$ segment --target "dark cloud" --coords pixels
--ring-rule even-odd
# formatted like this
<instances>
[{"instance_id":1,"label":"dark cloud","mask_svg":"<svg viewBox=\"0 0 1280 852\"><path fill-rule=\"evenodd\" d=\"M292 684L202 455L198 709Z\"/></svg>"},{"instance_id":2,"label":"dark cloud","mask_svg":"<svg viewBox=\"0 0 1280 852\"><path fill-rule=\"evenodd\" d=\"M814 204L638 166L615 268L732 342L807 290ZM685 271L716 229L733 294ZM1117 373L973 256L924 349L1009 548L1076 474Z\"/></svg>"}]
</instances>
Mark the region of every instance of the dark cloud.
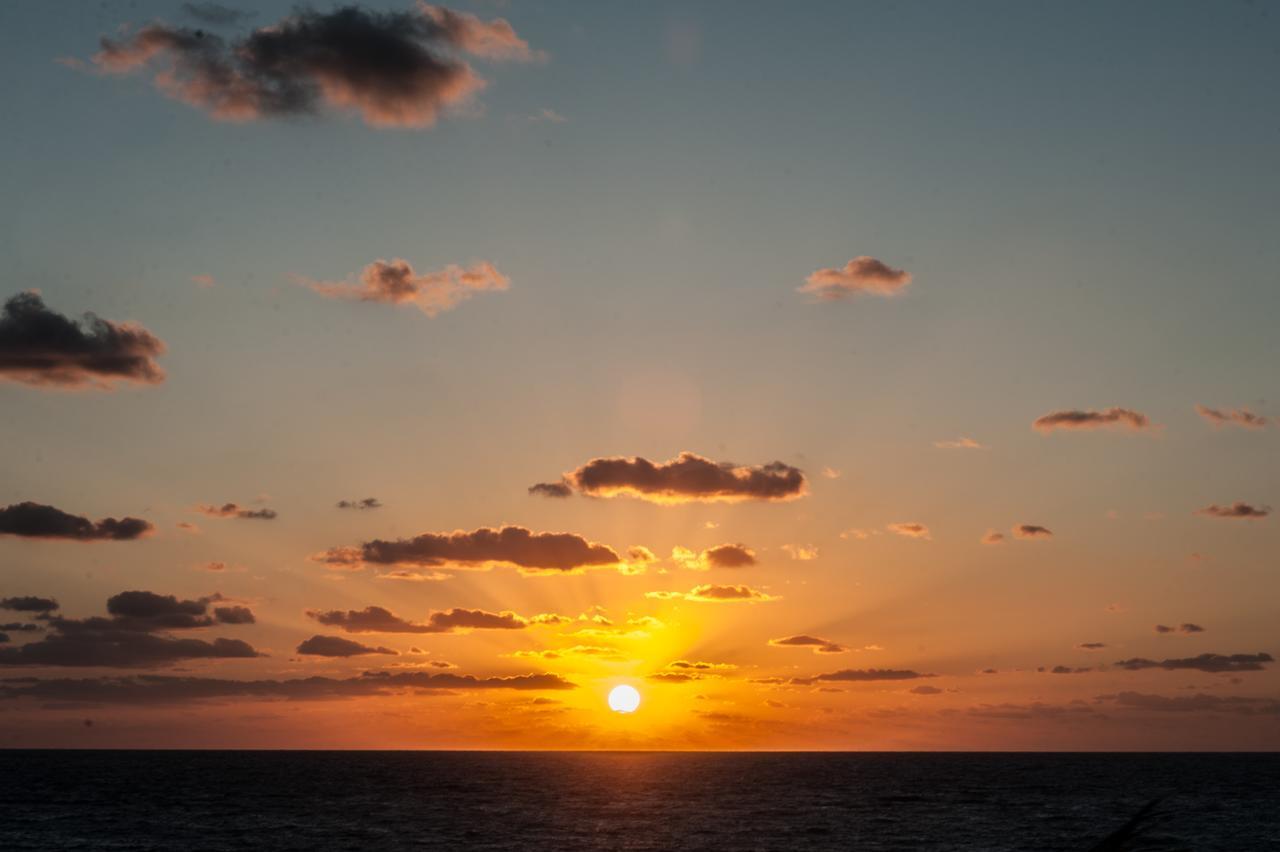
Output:
<instances>
[{"instance_id":1,"label":"dark cloud","mask_svg":"<svg viewBox=\"0 0 1280 852\"><path fill-rule=\"evenodd\" d=\"M1056 665L1047 671L1053 674L1074 674L1087 673L1094 670L1090 667L1073 667L1062 665ZM1042 666L1039 671L1046 671Z\"/></svg>"},{"instance_id":2,"label":"dark cloud","mask_svg":"<svg viewBox=\"0 0 1280 852\"><path fill-rule=\"evenodd\" d=\"M4 305L0 318L0 379L37 386L110 388L117 380L156 385L164 380L164 372L154 360L165 351L164 343L139 324L104 320L91 313L85 315L83 324L48 309L37 292L25 292L11 297Z\"/></svg>"},{"instance_id":3,"label":"dark cloud","mask_svg":"<svg viewBox=\"0 0 1280 852\"><path fill-rule=\"evenodd\" d=\"M362 610L307 611L307 615L324 625L338 627L349 633L379 632L386 633L451 633L459 630L480 629L525 629L531 622L512 612L493 613L480 610L456 608L445 611L432 612L424 623L414 623L395 615L384 607L370 606Z\"/></svg>"},{"instance_id":4,"label":"dark cloud","mask_svg":"<svg viewBox=\"0 0 1280 852\"><path fill-rule=\"evenodd\" d=\"M251 658L261 655L242 640L218 638L211 641L167 636L160 632L214 626L218 620L208 614L208 606L217 596L195 600L183 600L146 591L126 591L111 597L106 604L110 617L74 619L41 613L50 632L38 640L10 648L0 649L0 665L27 665L93 667L152 667L190 659L227 658Z\"/></svg>"},{"instance_id":5,"label":"dark cloud","mask_svg":"<svg viewBox=\"0 0 1280 852\"><path fill-rule=\"evenodd\" d=\"M148 521L127 517L121 519L107 518L95 522L87 518L70 514L51 506L28 501L0 508L0 535L9 535L21 537L83 541L121 541L138 539L152 532L154 528Z\"/></svg>"},{"instance_id":6,"label":"dark cloud","mask_svg":"<svg viewBox=\"0 0 1280 852\"><path fill-rule=\"evenodd\" d=\"M214 612L215 620L220 623L233 625L250 624L256 623L255 616L248 607L236 605L235 606L215 607Z\"/></svg>"},{"instance_id":7,"label":"dark cloud","mask_svg":"<svg viewBox=\"0 0 1280 852\"><path fill-rule=\"evenodd\" d=\"M512 565L528 571L572 571L589 567L612 566L622 561L617 553L607 546L590 542L581 536L569 533L534 533L523 527L507 526L499 529L481 528L470 532L459 530L452 533L426 533L410 539L368 541L357 547L334 548L313 558L331 566L356 568L366 564L432 566L450 565L477 566L492 564Z\"/></svg>"},{"instance_id":8,"label":"dark cloud","mask_svg":"<svg viewBox=\"0 0 1280 852\"><path fill-rule=\"evenodd\" d=\"M799 288L799 292L811 295L822 301L835 301L862 294L871 294L883 296L892 296L899 293L912 282L912 275L901 269L896 269L873 257L867 256L857 256L840 268L824 268L816 270L806 278L806 283Z\"/></svg>"},{"instance_id":9,"label":"dark cloud","mask_svg":"<svg viewBox=\"0 0 1280 852\"><path fill-rule=\"evenodd\" d=\"M1268 418L1256 414L1244 408L1225 411L1211 408L1201 405L1196 405L1196 411L1205 419L1216 426L1233 425L1243 428L1256 429L1264 428L1268 422Z\"/></svg>"},{"instance_id":10,"label":"dark cloud","mask_svg":"<svg viewBox=\"0 0 1280 852\"><path fill-rule=\"evenodd\" d=\"M164 704L232 698L304 700L328 700L367 696L379 696L407 691L512 689L517 690L564 690L576 688L574 684L553 673L486 678L450 673L368 671L356 677L342 679L315 677L280 680L234 680L211 678L144 675L137 676L77 679L35 679L29 678L0 680L0 700L31 699L49 702L144 704Z\"/></svg>"},{"instance_id":11,"label":"dark cloud","mask_svg":"<svg viewBox=\"0 0 1280 852\"><path fill-rule=\"evenodd\" d=\"M703 675L693 672L658 672L646 676L646 679L656 682L663 683L682 683L694 681L703 679Z\"/></svg>"},{"instance_id":12,"label":"dark cloud","mask_svg":"<svg viewBox=\"0 0 1280 852\"><path fill-rule=\"evenodd\" d=\"M817 682L868 682L905 680L936 677L932 674L924 674L911 670L876 669L848 669L807 677L801 677L793 678L791 682L796 684L805 685Z\"/></svg>"},{"instance_id":13,"label":"dark cloud","mask_svg":"<svg viewBox=\"0 0 1280 852\"><path fill-rule=\"evenodd\" d=\"M347 5L326 13L303 8L270 25L229 41L203 30L152 23L120 40L104 38L92 61L101 73L124 74L146 67L154 68L157 87L168 96L208 111L215 119L236 121L321 112L321 107L359 113L368 125L380 127L426 127L432 125L443 110L464 104L486 84L459 53L494 59L532 60L537 57L504 19L484 22L471 15L421 4L410 12L378 12Z\"/></svg>"},{"instance_id":14,"label":"dark cloud","mask_svg":"<svg viewBox=\"0 0 1280 852\"><path fill-rule=\"evenodd\" d=\"M241 506L232 502L228 502L221 505L201 505L196 507L197 512L212 517L257 520L275 520L279 514L274 510L268 508L256 509Z\"/></svg>"},{"instance_id":15,"label":"dark cloud","mask_svg":"<svg viewBox=\"0 0 1280 852\"><path fill-rule=\"evenodd\" d=\"M726 585L705 584L696 586L688 592L664 591L647 592L645 597L662 600L681 599L694 602L759 602L777 600L778 598L745 585Z\"/></svg>"},{"instance_id":16,"label":"dark cloud","mask_svg":"<svg viewBox=\"0 0 1280 852\"><path fill-rule=\"evenodd\" d=\"M920 685L909 690L910 693L920 695L936 695L945 692L942 689L928 685Z\"/></svg>"},{"instance_id":17,"label":"dark cloud","mask_svg":"<svg viewBox=\"0 0 1280 852\"><path fill-rule=\"evenodd\" d=\"M1099 701L1110 701L1120 706L1141 710L1164 712L1196 712L1253 715L1280 716L1280 699L1272 698L1237 696L1220 696L1201 693L1187 696L1166 696L1125 691L1118 693L1098 696Z\"/></svg>"},{"instance_id":18,"label":"dark cloud","mask_svg":"<svg viewBox=\"0 0 1280 852\"><path fill-rule=\"evenodd\" d=\"M1090 652L1102 650L1108 647L1105 643L1099 642L1085 642L1075 645L1077 649Z\"/></svg>"},{"instance_id":19,"label":"dark cloud","mask_svg":"<svg viewBox=\"0 0 1280 852\"><path fill-rule=\"evenodd\" d=\"M1212 653L1206 653L1190 658L1175 658L1158 661L1142 658L1135 658L1117 661L1114 666L1128 670L1158 669L1169 670L1195 670L1210 673L1260 671L1265 669L1265 664L1275 661L1271 654L1263 652L1254 654L1240 654L1224 655Z\"/></svg>"},{"instance_id":20,"label":"dark cloud","mask_svg":"<svg viewBox=\"0 0 1280 852\"><path fill-rule=\"evenodd\" d=\"M1142 431L1153 427L1147 416L1131 409L1112 407L1103 411L1074 409L1053 411L1038 418L1032 424L1035 429L1046 432L1056 429L1083 430L1114 428Z\"/></svg>"},{"instance_id":21,"label":"dark cloud","mask_svg":"<svg viewBox=\"0 0 1280 852\"><path fill-rule=\"evenodd\" d=\"M820 654L834 654L847 652L847 648L835 642L806 634L799 634L781 638L768 640L768 644L777 647L807 647Z\"/></svg>"},{"instance_id":22,"label":"dark cloud","mask_svg":"<svg viewBox=\"0 0 1280 852\"><path fill-rule=\"evenodd\" d=\"M585 495L599 497L630 496L656 503L767 501L789 500L805 496L808 484L802 471L778 461L756 466L741 466L728 462L715 462L690 452L682 452L677 459L664 462L653 462L641 457L618 457L596 458L562 477L561 483ZM555 485L543 483L533 488L545 494L542 486Z\"/></svg>"},{"instance_id":23,"label":"dark cloud","mask_svg":"<svg viewBox=\"0 0 1280 852\"><path fill-rule=\"evenodd\" d=\"M57 599L33 596L17 596L0 599L0 608L14 611L42 613L60 609Z\"/></svg>"},{"instance_id":24,"label":"dark cloud","mask_svg":"<svg viewBox=\"0 0 1280 852\"><path fill-rule=\"evenodd\" d=\"M1053 532L1046 527L1032 524L1020 524L1013 528L1013 532L1016 537L1024 539L1049 538L1053 536Z\"/></svg>"},{"instance_id":25,"label":"dark cloud","mask_svg":"<svg viewBox=\"0 0 1280 852\"><path fill-rule=\"evenodd\" d=\"M491 263L484 260L467 268L451 265L437 271L417 273L407 260L396 258L391 261L378 260L364 268L357 282L346 281L328 282L300 279L301 283L319 294L330 298L398 305L413 304L430 318L452 309L478 292L508 290L511 281Z\"/></svg>"},{"instance_id":26,"label":"dark cloud","mask_svg":"<svg viewBox=\"0 0 1280 852\"><path fill-rule=\"evenodd\" d=\"M1203 626L1193 623L1184 623L1177 626L1172 626L1160 624L1155 625L1154 629L1156 633L1165 634L1175 633L1192 634L1206 632Z\"/></svg>"},{"instance_id":27,"label":"dark cloud","mask_svg":"<svg viewBox=\"0 0 1280 852\"><path fill-rule=\"evenodd\" d=\"M212 26L227 26L236 24L253 16L255 13L236 9L214 2L187 2L182 4L182 13L204 24Z\"/></svg>"},{"instance_id":28,"label":"dark cloud","mask_svg":"<svg viewBox=\"0 0 1280 852\"><path fill-rule=\"evenodd\" d=\"M340 637L316 635L298 644L296 652L303 655L330 657L347 657L374 654L397 655L397 651L381 646L370 646Z\"/></svg>"},{"instance_id":29,"label":"dark cloud","mask_svg":"<svg viewBox=\"0 0 1280 852\"><path fill-rule=\"evenodd\" d=\"M382 508L383 504L376 498L372 497L369 497L357 500L341 500L335 506L340 509L367 510Z\"/></svg>"},{"instance_id":30,"label":"dark cloud","mask_svg":"<svg viewBox=\"0 0 1280 852\"><path fill-rule=\"evenodd\" d=\"M557 482L536 483L528 488L528 492L530 495L554 498L567 498L573 495L573 489L566 481L559 481Z\"/></svg>"},{"instance_id":31,"label":"dark cloud","mask_svg":"<svg viewBox=\"0 0 1280 852\"><path fill-rule=\"evenodd\" d=\"M1225 519L1241 519L1252 520L1266 518L1271 512L1271 508L1264 506L1254 506L1241 501L1237 501L1228 506L1223 506L1216 504L1211 504L1195 511L1195 514L1209 517Z\"/></svg>"},{"instance_id":32,"label":"dark cloud","mask_svg":"<svg viewBox=\"0 0 1280 852\"><path fill-rule=\"evenodd\" d=\"M0 630L11 632L39 632L43 630L42 626L27 622L11 622L7 623L0 623Z\"/></svg>"},{"instance_id":33,"label":"dark cloud","mask_svg":"<svg viewBox=\"0 0 1280 852\"><path fill-rule=\"evenodd\" d=\"M714 568L735 568L752 566L757 563L755 552L741 544L720 544L697 553L684 547L673 548L672 560L678 567L691 570L708 570Z\"/></svg>"}]
</instances>

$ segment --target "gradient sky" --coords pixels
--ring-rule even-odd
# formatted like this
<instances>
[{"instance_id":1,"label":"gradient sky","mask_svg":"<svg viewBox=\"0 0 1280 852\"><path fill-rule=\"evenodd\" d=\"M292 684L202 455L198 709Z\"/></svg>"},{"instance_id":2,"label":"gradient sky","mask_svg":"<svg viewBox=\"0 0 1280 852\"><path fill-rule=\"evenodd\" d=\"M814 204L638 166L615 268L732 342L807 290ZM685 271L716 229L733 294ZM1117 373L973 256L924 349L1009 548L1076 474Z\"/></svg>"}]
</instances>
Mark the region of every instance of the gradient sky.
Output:
<instances>
[{"instance_id":1,"label":"gradient sky","mask_svg":"<svg viewBox=\"0 0 1280 852\"><path fill-rule=\"evenodd\" d=\"M417 127L337 102L356 59L306 42L286 69L313 97L291 113L256 103L231 116L164 86L166 72L191 82L178 36L200 28L235 44L258 28L336 21L335 6L261 2L247 18L211 4L137 3L2 4L0 239L8 298L36 290L49 313L137 324L166 345L151 375L108 376L52 342L0 321L0 598L56 598L58 610L0 608L0 744L70 746L904 749L1273 749L1280 746L1276 484L1280 479L1277 377L1280 18L1267 3L560 3L514 0L457 6L458 18L405 3L364 7L397 39L406 20L464 22L418 32L418 50L486 84L447 92L433 124ZM502 560L331 565L317 556L338 547L505 526L572 535L611 549L621 563L528 575ZM528 493L602 458L672 461L685 452L731 468L730 479L803 470L803 488L718 501L676 487L661 502L568 484L568 498ZM419 626L456 609L514 614L517 628L353 633L308 614L376 607ZM360 284L362 269L404 259L434 300L425 311ZM635 684L645 700L637 714L610 714L604 696L617 683ZM759 599L712 602L658 593L742 585ZM699 565L696 554L726 543L751 552L753 565ZM88 519L90 526L34 526L25 502ZM146 534L103 541L101 518L142 518ZM385 652L341 657L305 653L339 638ZM165 34L151 56L120 57L142 32ZM228 504L274 517L215 517L198 508ZM210 652L217 638L243 641L257 657ZM254 623L219 623L215 609L247 606ZM808 280L844 281L845 289L801 292ZM826 645L770 645L800 635ZM372 496L379 508L336 508Z\"/></svg>"}]
</instances>

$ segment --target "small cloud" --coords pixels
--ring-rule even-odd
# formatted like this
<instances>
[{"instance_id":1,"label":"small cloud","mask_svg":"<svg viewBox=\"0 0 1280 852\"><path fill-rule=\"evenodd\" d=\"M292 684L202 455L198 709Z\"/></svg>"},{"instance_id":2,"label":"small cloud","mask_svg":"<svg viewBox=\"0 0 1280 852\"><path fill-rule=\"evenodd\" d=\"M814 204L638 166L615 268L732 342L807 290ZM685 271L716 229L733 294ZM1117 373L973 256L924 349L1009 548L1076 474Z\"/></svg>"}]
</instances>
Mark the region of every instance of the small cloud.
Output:
<instances>
[{"instance_id":1,"label":"small cloud","mask_svg":"<svg viewBox=\"0 0 1280 852\"><path fill-rule=\"evenodd\" d=\"M987 447L975 440L967 437L960 437L953 440L943 440L934 442L934 447L942 449L987 449Z\"/></svg>"},{"instance_id":2,"label":"small cloud","mask_svg":"<svg viewBox=\"0 0 1280 852\"><path fill-rule=\"evenodd\" d=\"M195 511L210 517L255 520L275 520L278 516L276 511L268 508L254 509L244 507L232 502L228 502L221 505L211 505L207 504L196 506Z\"/></svg>"},{"instance_id":3,"label":"small cloud","mask_svg":"<svg viewBox=\"0 0 1280 852\"><path fill-rule=\"evenodd\" d=\"M806 278L806 283L799 288L799 292L810 295L821 301L834 301L848 298L861 294L888 296L896 295L911 283L913 277L904 270L894 268L875 258L863 255L854 258L840 268L824 268L816 270Z\"/></svg>"},{"instance_id":4,"label":"small cloud","mask_svg":"<svg viewBox=\"0 0 1280 852\"><path fill-rule=\"evenodd\" d=\"M552 498L567 498L573 496L573 491L570 485L562 480L558 482L552 482L536 483L528 488L528 494L535 496L540 496Z\"/></svg>"},{"instance_id":5,"label":"small cloud","mask_svg":"<svg viewBox=\"0 0 1280 852\"><path fill-rule=\"evenodd\" d=\"M1030 524L1019 524L1013 528L1013 533L1017 538L1024 539L1045 539L1053 537L1053 532L1046 527L1040 525Z\"/></svg>"},{"instance_id":6,"label":"small cloud","mask_svg":"<svg viewBox=\"0 0 1280 852\"><path fill-rule=\"evenodd\" d=\"M380 259L365 267L357 281L326 282L300 278L299 282L320 295L330 298L397 305L413 304L430 318L453 308L478 292L509 290L510 280L486 260L467 268L451 265L437 271L418 274L406 260L397 258L390 261Z\"/></svg>"},{"instance_id":7,"label":"small cloud","mask_svg":"<svg viewBox=\"0 0 1280 852\"><path fill-rule=\"evenodd\" d=\"M0 536L8 536L44 539L55 539L85 542L92 541L122 541L135 540L151 534L155 527L148 521L130 517L118 519L110 517L94 521L86 517L73 515L51 506L28 501L0 508Z\"/></svg>"},{"instance_id":8,"label":"small cloud","mask_svg":"<svg viewBox=\"0 0 1280 852\"><path fill-rule=\"evenodd\" d=\"M446 573L437 571L395 570L376 574L374 579L410 582L434 582L449 579L450 575Z\"/></svg>"},{"instance_id":9,"label":"small cloud","mask_svg":"<svg viewBox=\"0 0 1280 852\"><path fill-rule=\"evenodd\" d=\"M1217 427L1226 426L1234 426L1250 429L1262 429L1269 423L1268 418L1256 414L1245 408L1234 409L1225 411L1196 404L1195 409L1203 418Z\"/></svg>"},{"instance_id":10,"label":"small cloud","mask_svg":"<svg viewBox=\"0 0 1280 852\"><path fill-rule=\"evenodd\" d=\"M611 547L591 542L581 536L570 533L536 533L522 527L506 526L498 529L480 528L472 531L456 530L451 533L424 533L409 539L367 541L357 547L337 547L313 556L312 560L340 570L359 570L369 565L389 565L423 567L443 566L482 569L497 565L511 565L527 572L569 572L594 567L616 567L622 560Z\"/></svg>"},{"instance_id":11,"label":"small cloud","mask_svg":"<svg viewBox=\"0 0 1280 852\"><path fill-rule=\"evenodd\" d=\"M840 538L846 540L866 540L872 536L880 534L878 530L871 530L859 528L854 528L843 531L839 535Z\"/></svg>"},{"instance_id":12,"label":"small cloud","mask_svg":"<svg viewBox=\"0 0 1280 852\"><path fill-rule=\"evenodd\" d=\"M1114 665L1119 668L1132 671L1147 669L1182 670L1194 670L1209 673L1220 673L1264 670L1265 664L1274 662L1274 658L1267 653L1222 655L1213 653L1206 653L1190 658L1177 658L1158 661L1142 658L1136 658L1117 661Z\"/></svg>"},{"instance_id":13,"label":"small cloud","mask_svg":"<svg viewBox=\"0 0 1280 852\"><path fill-rule=\"evenodd\" d=\"M347 657L376 654L389 655L395 655L399 653L386 647L365 645L359 642L340 637L316 635L298 644L296 653L303 655L329 657Z\"/></svg>"},{"instance_id":14,"label":"small cloud","mask_svg":"<svg viewBox=\"0 0 1280 852\"><path fill-rule=\"evenodd\" d=\"M1073 409L1053 411L1037 418L1032 425L1034 429L1047 433L1057 429L1075 430L1124 429L1134 431L1151 430L1153 426L1147 416L1134 410L1120 407L1113 407L1102 411Z\"/></svg>"},{"instance_id":15,"label":"small cloud","mask_svg":"<svg viewBox=\"0 0 1280 852\"><path fill-rule=\"evenodd\" d=\"M800 647L811 648L816 654L831 654L846 653L847 648L833 641L806 634L799 634L776 639L769 639L768 645L776 647Z\"/></svg>"},{"instance_id":16,"label":"small cloud","mask_svg":"<svg viewBox=\"0 0 1280 852\"><path fill-rule=\"evenodd\" d=\"M530 492L553 496L565 496L555 485L561 484L586 496L609 498L627 496L661 504L702 502L783 501L796 499L807 494L807 482L802 471L778 461L762 465L742 466L727 462L716 462L689 452L683 452L677 458L664 462L653 462L641 457L619 457L597 458L562 476L559 483L541 483L532 487ZM544 486L554 489L554 493L544 490Z\"/></svg>"},{"instance_id":17,"label":"small cloud","mask_svg":"<svg viewBox=\"0 0 1280 852\"><path fill-rule=\"evenodd\" d=\"M1221 519L1236 519L1257 520L1267 517L1271 512L1271 508L1264 506L1255 506L1241 501L1237 501L1227 506L1212 504L1196 510L1194 514Z\"/></svg>"},{"instance_id":18,"label":"small cloud","mask_svg":"<svg viewBox=\"0 0 1280 852\"><path fill-rule=\"evenodd\" d=\"M931 535L927 526L917 522L900 522L887 524L886 530L900 536L924 540L931 540Z\"/></svg>"},{"instance_id":19,"label":"small cloud","mask_svg":"<svg viewBox=\"0 0 1280 852\"><path fill-rule=\"evenodd\" d=\"M981 543L985 545L995 545L1004 543L1006 539L1004 534L992 529L988 529L981 539Z\"/></svg>"},{"instance_id":20,"label":"small cloud","mask_svg":"<svg viewBox=\"0 0 1280 852\"><path fill-rule=\"evenodd\" d=\"M189 534L198 535L202 532L198 525L188 522L175 522L175 527Z\"/></svg>"},{"instance_id":21,"label":"small cloud","mask_svg":"<svg viewBox=\"0 0 1280 852\"><path fill-rule=\"evenodd\" d=\"M1154 631L1158 634L1172 634L1176 633L1186 635L1190 635L1205 632L1206 629L1201 625L1193 623L1184 623L1177 626L1173 626L1158 624L1154 626Z\"/></svg>"},{"instance_id":22,"label":"small cloud","mask_svg":"<svg viewBox=\"0 0 1280 852\"><path fill-rule=\"evenodd\" d=\"M843 475L840 470L830 467L823 467L822 474L825 478L834 480L839 478Z\"/></svg>"},{"instance_id":23,"label":"small cloud","mask_svg":"<svg viewBox=\"0 0 1280 852\"><path fill-rule=\"evenodd\" d=\"M782 549L789 554L792 560L801 561L812 561L819 558L819 550L815 545L809 544L783 544Z\"/></svg>"},{"instance_id":24,"label":"small cloud","mask_svg":"<svg viewBox=\"0 0 1280 852\"><path fill-rule=\"evenodd\" d=\"M217 282L212 275L202 274L191 276L191 281L201 288L211 288L215 286Z\"/></svg>"},{"instance_id":25,"label":"small cloud","mask_svg":"<svg viewBox=\"0 0 1280 852\"><path fill-rule=\"evenodd\" d=\"M935 695L942 694L944 690L930 685L920 685L909 690L910 693L918 695Z\"/></svg>"},{"instance_id":26,"label":"small cloud","mask_svg":"<svg viewBox=\"0 0 1280 852\"><path fill-rule=\"evenodd\" d=\"M696 602L760 602L778 600L779 598L745 585L726 585L704 584L695 587L688 592L656 591L646 593L647 598L663 600L679 599Z\"/></svg>"},{"instance_id":27,"label":"small cloud","mask_svg":"<svg viewBox=\"0 0 1280 852\"><path fill-rule=\"evenodd\" d=\"M754 551L741 544L721 544L696 553L690 549L678 546L672 549L671 560L677 567L688 570L705 571L714 568L736 568L753 566L758 563Z\"/></svg>"},{"instance_id":28,"label":"small cloud","mask_svg":"<svg viewBox=\"0 0 1280 852\"><path fill-rule=\"evenodd\" d=\"M848 669L809 677L799 677L791 679L791 683L801 685L808 685L817 682L872 682L905 680L936 677L932 674L924 674L911 670L873 669Z\"/></svg>"},{"instance_id":29,"label":"small cloud","mask_svg":"<svg viewBox=\"0 0 1280 852\"><path fill-rule=\"evenodd\" d=\"M1075 646L1076 649L1088 652L1094 652L1102 650L1108 647L1105 643L1097 642L1083 642L1085 643L1080 643Z\"/></svg>"},{"instance_id":30,"label":"small cloud","mask_svg":"<svg viewBox=\"0 0 1280 852\"><path fill-rule=\"evenodd\" d=\"M382 508L383 504L376 498L372 497L367 497L357 500L341 500L336 504L336 508L340 509L363 510L372 510Z\"/></svg>"}]
</instances>

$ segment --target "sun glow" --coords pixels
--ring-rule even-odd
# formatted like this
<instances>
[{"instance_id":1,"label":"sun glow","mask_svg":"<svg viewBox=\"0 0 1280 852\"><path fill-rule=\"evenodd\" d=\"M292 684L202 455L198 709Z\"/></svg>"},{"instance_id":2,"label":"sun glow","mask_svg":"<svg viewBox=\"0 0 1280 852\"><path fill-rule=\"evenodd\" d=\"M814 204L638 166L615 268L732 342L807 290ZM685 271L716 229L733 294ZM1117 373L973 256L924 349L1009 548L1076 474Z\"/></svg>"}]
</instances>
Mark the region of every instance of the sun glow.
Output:
<instances>
[{"instance_id":1,"label":"sun glow","mask_svg":"<svg viewBox=\"0 0 1280 852\"><path fill-rule=\"evenodd\" d=\"M620 713L631 713L636 711L641 702L640 693L632 686L624 684L613 688L608 695L608 704L611 710Z\"/></svg>"}]
</instances>

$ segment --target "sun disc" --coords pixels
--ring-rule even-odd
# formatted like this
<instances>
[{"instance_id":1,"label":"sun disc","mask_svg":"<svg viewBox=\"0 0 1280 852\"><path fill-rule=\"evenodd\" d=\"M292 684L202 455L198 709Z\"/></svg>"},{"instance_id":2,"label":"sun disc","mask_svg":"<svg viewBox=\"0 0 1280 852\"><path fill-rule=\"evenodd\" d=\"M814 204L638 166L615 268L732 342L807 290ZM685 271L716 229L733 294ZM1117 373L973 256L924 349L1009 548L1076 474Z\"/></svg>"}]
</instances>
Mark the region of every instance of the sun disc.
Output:
<instances>
[{"instance_id":1,"label":"sun disc","mask_svg":"<svg viewBox=\"0 0 1280 852\"><path fill-rule=\"evenodd\" d=\"M624 684L613 688L608 695L608 703L611 710L620 713L631 713L636 711L641 701L640 693L632 686Z\"/></svg>"}]
</instances>

